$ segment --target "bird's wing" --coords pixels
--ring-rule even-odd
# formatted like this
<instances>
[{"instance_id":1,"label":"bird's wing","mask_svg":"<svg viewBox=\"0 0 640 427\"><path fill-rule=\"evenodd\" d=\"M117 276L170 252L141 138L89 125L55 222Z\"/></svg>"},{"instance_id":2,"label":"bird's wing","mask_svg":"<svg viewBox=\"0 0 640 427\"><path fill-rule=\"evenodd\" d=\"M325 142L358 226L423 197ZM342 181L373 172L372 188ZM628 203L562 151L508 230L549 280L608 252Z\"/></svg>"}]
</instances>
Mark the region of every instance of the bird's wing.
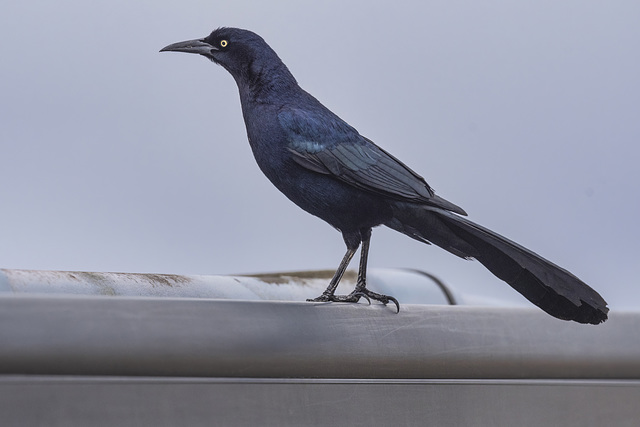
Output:
<instances>
[{"instance_id":1,"label":"bird's wing","mask_svg":"<svg viewBox=\"0 0 640 427\"><path fill-rule=\"evenodd\" d=\"M463 215L467 215L461 208L436 195L424 179L396 158L366 138L361 136L356 130L334 115L328 116L322 115L321 121L317 115L297 109L280 110L279 119L289 139L288 149L297 163L310 170L320 173L329 174L355 187L390 198L436 206Z\"/></svg>"}]
</instances>

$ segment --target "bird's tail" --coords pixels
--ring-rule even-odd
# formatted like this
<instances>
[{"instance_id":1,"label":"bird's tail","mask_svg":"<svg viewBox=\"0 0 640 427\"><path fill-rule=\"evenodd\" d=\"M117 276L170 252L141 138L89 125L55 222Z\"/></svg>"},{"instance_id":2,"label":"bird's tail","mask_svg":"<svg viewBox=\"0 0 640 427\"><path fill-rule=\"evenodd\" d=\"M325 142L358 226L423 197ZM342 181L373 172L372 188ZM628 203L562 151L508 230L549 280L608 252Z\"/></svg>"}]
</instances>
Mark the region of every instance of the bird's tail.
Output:
<instances>
[{"instance_id":1,"label":"bird's tail","mask_svg":"<svg viewBox=\"0 0 640 427\"><path fill-rule=\"evenodd\" d=\"M573 320L580 323L599 324L607 319L608 308L605 300L594 290L572 274L531 251L496 233L455 214L441 209L402 203L398 203L394 208L394 218L384 225L422 242L434 244L458 256L465 258L475 258L500 279L506 282L530 301L552 316L565 320Z\"/></svg>"}]
</instances>

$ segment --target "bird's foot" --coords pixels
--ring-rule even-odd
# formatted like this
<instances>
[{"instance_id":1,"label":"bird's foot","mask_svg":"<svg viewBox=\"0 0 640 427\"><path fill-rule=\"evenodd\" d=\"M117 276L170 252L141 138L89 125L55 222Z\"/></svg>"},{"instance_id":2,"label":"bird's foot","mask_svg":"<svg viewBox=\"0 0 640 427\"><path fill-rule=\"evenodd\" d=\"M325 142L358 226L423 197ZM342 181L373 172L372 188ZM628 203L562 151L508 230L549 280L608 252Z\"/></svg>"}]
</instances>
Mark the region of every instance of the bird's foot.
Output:
<instances>
[{"instance_id":1,"label":"bird's foot","mask_svg":"<svg viewBox=\"0 0 640 427\"><path fill-rule=\"evenodd\" d=\"M395 304L398 314L400 310L400 305L396 298L386 295L381 294L371 291L365 288L352 292L365 298L370 301L372 299L380 302L386 306L389 302L393 302Z\"/></svg>"},{"instance_id":2,"label":"bird's foot","mask_svg":"<svg viewBox=\"0 0 640 427\"><path fill-rule=\"evenodd\" d=\"M308 302L340 302L357 303L362 296L365 296L368 301L370 302L369 298L362 294L354 292L348 295L336 295L330 294L325 292L318 297L311 299L307 299Z\"/></svg>"},{"instance_id":3,"label":"bird's foot","mask_svg":"<svg viewBox=\"0 0 640 427\"><path fill-rule=\"evenodd\" d=\"M359 302L360 298L365 298L371 305L371 299L379 301L385 305L390 302L394 302L398 313L400 309L399 302L394 297L376 293L364 288L360 289L357 289L347 295L336 295L325 293L316 298L306 300L310 302L342 302L355 303Z\"/></svg>"}]
</instances>

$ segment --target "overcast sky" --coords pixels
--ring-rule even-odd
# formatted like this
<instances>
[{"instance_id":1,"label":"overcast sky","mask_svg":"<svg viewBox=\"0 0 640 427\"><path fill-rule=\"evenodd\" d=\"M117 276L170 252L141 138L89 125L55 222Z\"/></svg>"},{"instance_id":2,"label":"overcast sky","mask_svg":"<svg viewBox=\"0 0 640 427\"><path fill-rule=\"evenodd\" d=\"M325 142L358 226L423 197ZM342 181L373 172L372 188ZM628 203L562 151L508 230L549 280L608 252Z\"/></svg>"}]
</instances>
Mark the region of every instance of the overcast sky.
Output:
<instances>
[{"instance_id":1,"label":"overcast sky","mask_svg":"<svg viewBox=\"0 0 640 427\"><path fill-rule=\"evenodd\" d=\"M2 2L0 6L0 268L199 274L223 274L335 268L345 251L341 236L326 223L303 212L272 187L255 164L247 142L235 83L225 70L196 55L157 52L166 44L205 36L217 26L237 26L259 32L278 53L304 88L360 131L423 175L438 194L463 207L473 220L507 236L568 269L599 291L614 308L640 307L639 267L640 263L640 149L640 1L423 1L417 2L327 1L57 1ZM465 262L435 247L425 246L389 229L374 229L370 261L372 267L412 267L432 272L454 288L480 293L515 292L475 262Z\"/></svg>"}]
</instances>

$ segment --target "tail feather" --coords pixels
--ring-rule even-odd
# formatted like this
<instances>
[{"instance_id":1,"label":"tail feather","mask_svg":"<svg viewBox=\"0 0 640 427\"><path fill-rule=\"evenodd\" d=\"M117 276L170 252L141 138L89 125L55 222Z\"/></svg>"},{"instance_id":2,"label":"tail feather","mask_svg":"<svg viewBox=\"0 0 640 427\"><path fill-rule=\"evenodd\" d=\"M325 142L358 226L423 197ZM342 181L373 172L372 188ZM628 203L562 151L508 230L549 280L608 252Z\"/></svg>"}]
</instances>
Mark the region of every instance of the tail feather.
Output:
<instances>
[{"instance_id":1,"label":"tail feather","mask_svg":"<svg viewBox=\"0 0 640 427\"><path fill-rule=\"evenodd\" d=\"M607 319L608 308L605 300L594 290L571 273L518 244L496 233L453 213L436 208L404 204L399 204L394 207L394 218L385 225L420 241L435 244L456 255L465 258L475 258L496 276L510 285L530 301L552 316L565 320L573 320L580 323L599 324Z\"/></svg>"}]
</instances>

